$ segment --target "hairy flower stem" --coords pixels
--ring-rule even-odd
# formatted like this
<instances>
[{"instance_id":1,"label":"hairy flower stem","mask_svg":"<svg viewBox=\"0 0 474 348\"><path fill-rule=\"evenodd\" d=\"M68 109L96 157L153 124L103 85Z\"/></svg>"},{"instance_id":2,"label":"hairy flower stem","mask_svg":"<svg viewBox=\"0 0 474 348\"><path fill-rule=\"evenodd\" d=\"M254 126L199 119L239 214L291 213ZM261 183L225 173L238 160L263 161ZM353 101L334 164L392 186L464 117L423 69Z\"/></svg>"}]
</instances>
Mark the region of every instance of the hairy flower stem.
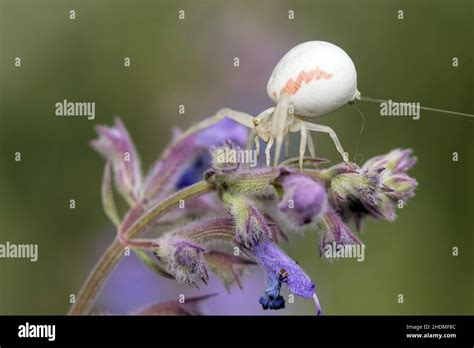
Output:
<instances>
[{"instance_id":1,"label":"hairy flower stem","mask_svg":"<svg viewBox=\"0 0 474 348\"><path fill-rule=\"evenodd\" d=\"M102 289L111 272L118 263L123 255L123 246L118 239L115 239L105 252L89 274L86 280L78 294L75 302L71 307L68 313L70 315L85 315L89 314L101 289Z\"/></svg>"},{"instance_id":2,"label":"hairy flower stem","mask_svg":"<svg viewBox=\"0 0 474 348\"><path fill-rule=\"evenodd\" d=\"M124 254L124 246L117 237L106 251L90 273L78 294L75 302L71 307L68 313L70 315L89 315L97 297L111 273ZM201 181L197 183L173 194L168 197L149 209L142 218L141 218L127 230L118 232L127 240L129 240L137 237L148 229L152 225L165 213L179 204L180 201L186 200L203 194L211 191L213 187L205 181Z\"/></svg>"}]
</instances>

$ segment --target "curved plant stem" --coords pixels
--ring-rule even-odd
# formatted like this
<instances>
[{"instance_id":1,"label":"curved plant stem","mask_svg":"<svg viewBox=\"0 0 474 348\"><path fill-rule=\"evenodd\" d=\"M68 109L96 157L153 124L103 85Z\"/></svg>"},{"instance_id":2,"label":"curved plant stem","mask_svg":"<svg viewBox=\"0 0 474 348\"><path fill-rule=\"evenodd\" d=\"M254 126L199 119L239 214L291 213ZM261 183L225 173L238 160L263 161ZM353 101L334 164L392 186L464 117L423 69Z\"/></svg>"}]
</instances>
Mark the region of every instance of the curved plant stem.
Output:
<instances>
[{"instance_id":1,"label":"curved plant stem","mask_svg":"<svg viewBox=\"0 0 474 348\"><path fill-rule=\"evenodd\" d=\"M89 315L98 295L111 273L122 257L124 253L124 246L117 237L102 256L90 273L78 294L75 302L71 307L68 313L70 315ZM132 239L137 237L144 232L150 227L165 213L180 203L180 201L189 199L211 191L213 187L204 180L175 193L153 206L134 224L126 230L118 232L126 239Z\"/></svg>"},{"instance_id":2,"label":"curved plant stem","mask_svg":"<svg viewBox=\"0 0 474 348\"><path fill-rule=\"evenodd\" d=\"M89 274L77 297L75 302L70 309L68 313L70 315L82 315L89 314L92 307L93 306L99 292L103 287L110 274L121 258L123 254L123 247L119 240L115 239L105 252Z\"/></svg>"}]
</instances>

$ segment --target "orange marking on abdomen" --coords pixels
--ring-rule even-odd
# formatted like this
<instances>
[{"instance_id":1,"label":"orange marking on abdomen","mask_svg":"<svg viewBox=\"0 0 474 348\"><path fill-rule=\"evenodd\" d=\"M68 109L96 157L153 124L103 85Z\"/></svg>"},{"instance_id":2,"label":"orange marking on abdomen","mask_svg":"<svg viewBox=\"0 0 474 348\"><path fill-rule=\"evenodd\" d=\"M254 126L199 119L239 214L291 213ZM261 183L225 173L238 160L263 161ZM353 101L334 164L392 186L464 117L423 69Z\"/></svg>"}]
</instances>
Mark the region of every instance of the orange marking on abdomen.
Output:
<instances>
[{"instance_id":1,"label":"orange marking on abdomen","mask_svg":"<svg viewBox=\"0 0 474 348\"><path fill-rule=\"evenodd\" d=\"M308 71L301 71L298 76L296 80L290 79L286 82L285 86L281 89L280 94L285 93L292 95L296 94L301 87L303 82L307 84L312 81L316 81L322 79L327 79L325 80L331 79L333 75L332 73L328 73L324 71L317 67L316 69Z\"/></svg>"}]
</instances>

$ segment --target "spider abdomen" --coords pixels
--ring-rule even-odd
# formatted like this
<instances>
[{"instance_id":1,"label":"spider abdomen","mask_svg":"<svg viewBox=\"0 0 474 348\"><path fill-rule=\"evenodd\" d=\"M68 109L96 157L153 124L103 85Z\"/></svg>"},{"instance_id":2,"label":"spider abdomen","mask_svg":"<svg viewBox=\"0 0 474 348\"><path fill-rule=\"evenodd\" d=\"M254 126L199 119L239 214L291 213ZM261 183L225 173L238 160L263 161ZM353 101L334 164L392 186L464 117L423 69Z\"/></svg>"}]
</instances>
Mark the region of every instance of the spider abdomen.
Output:
<instances>
[{"instance_id":1,"label":"spider abdomen","mask_svg":"<svg viewBox=\"0 0 474 348\"><path fill-rule=\"evenodd\" d=\"M267 93L276 104L282 93L290 94L290 103L294 109L294 114L309 117L318 117L329 113L354 100L358 94L357 87L357 74L354 64L345 51L333 44L322 41L309 41L296 46L283 56L274 69L267 85Z\"/></svg>"}]
</instances>

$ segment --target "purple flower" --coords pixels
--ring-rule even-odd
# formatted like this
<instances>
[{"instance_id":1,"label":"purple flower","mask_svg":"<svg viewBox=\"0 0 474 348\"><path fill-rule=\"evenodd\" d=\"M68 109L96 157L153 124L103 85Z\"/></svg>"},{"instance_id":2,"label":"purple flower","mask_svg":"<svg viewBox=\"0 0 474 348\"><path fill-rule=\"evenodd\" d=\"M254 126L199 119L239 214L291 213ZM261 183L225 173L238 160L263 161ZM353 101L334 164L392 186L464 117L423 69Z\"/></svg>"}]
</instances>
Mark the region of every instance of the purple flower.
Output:
<instances>
[{"instance_id":1,"label":"purple flower","mask_svg":"<svg viewBox=\"0 0 474 348\"><path fill-rule=\"evenodd\" d=\"M247 142L248 134L248 128L244 126L239 124L232 120L225 117L224 119L210 127L204 130L200 131L197 135L197 145L206 149L216 146L222 145L226 141L230 141L234 143L238 144L242 146Z\"/></svg>"},{"instance_id":2,"label":"purple flower","mask_svg":"<svg viewBox=\"0 0 474 348\"><path fill-rule=\"evenodd\" d=\"M411 156L413 150L409 149L395 149L384 155L375 157L369 160L363 165L362 170L366 172L370 172L379 171L380 173L382 184L390 189L387 194L390 197L396 200L400 199L404 201L413 196L417 184L416 180L407 175L406 171L410 169L417 161L416 157Z\"/></svg>"},{"instance_id":3,"label":"purple flower","mask_svg":"<svg viewBox=\"0 0 474 348\"><path fill-rule=\"evenodd\" d=\"M182 174L178 180L176 184L177 190L191 185L201 180L202 180L203 174L209 167L209 162L210 164L212 158L210 154L206 152L199 156L197 158Z\"/></svg>"},{"instance_id":4,"label":"purple flower","mask_svg":"<svg viewBox=\"0 0 474 348\"><path fill-rule=\"evenodd\" d=\"M196 140L196 145L204 149L209 149L215 146L222 145L226 140L242 146L247 142L248 130L245 126L241 125L230 119L224 118L223 120L212 126L198 133ZM203 151L186 170L182 174L177 183L177 188L182 188L190 185L202 179L203 172L208 169L212 160L211 154L207 151Z\"/></svg>"},{"instance_id":5,"label":"purple flower","mask_svg":"<svg viewBox=\"0 0 474 348\"><path fill-rule=\"evenodd\" d=\"M278 180L283 191L283 195L278 205L279 210L285 214L290 222L297 227L305 225L317 220L326 209L327 200L325 187L310 177L306 175L298 173L288 172L282 170L282 175Z\"/></svg>"},{"instance_id":6,"label":"purple flower","mask_svg":"<svg viewBox=\"0 0 474 348\"><path fill-rule=\"evenodd\" d=\"M344 217L352 215L357 219L358 216L370 215L376 218L391 221L396 217L394 209L391 205L387 204L388 198L385 194L391 190L383 184L381 179L379 171L352 173L347 173L335 176L332 180L330 188L331 196L331 203L338 211Z\"/></svg>"},{"instance_id":7,"label":"purple flower","mask_svg":"<svg viewBox=\"0 0 474 348\"><path fill-rule=\"evenodd\" d=\"M167 148L159 161L154 164L143 183L141 173L139 156L123 123L117 118L113 127L97 126L97 132L100 138L92 142L92 146L108 160L112 163L117 187L126 200L133 206L143 199L145 203L158 200L162 198L177 187L181 188L192 184L202 179L202 174L209 166L211 162L211 157L208 151L211 147L223 144L227 139L243 145L247 137L247 128L229 119L225 119L206 129L181 137L181 132L175 130L172 142Z\"/></svg>"},{"instance_id":8,"label":"purple flower","mask_svg":"<svg viewBox=\"0 0 474 348\"><path fill-rule=\"evenodd\" d=\"M173 191L182 173L192 164L195 159L203 150L195 146L197 134L193 134L183 137L179 136L176 130L174 138L168 146L158 161L151 168L145 180L143 187L144 196L148 202L158 201Z\"/></svg>"},{"instance_id":9,"label":"purple flower","mask_svg":"<svg viewBox=\"0 0 474 348\"><path fill-rule=\"evenodd\" d=\"M323 256L325 255L324 251L327 246L335 243L338 245L342 245L363 244L351 231L344 223L341 219L334 211L329 211L318 221L317 226L318 230L320 233L320 242L319 246L320 250L320 255Z\"/></svg>"},{"instance_id":10,"label":"purple flower","mask_svg":"<svg viewBox=\"0 0 474 348\"><path fill-rule=\"evenodd\" d=\"M170 275L180 282L195 286L200 279L206 284L209 278L208 269L218 277L228 290L234 283L241 287L241 278L248 266L256 264L251 260L237 256L231 255L217 249L218 246L222 247L235 246L234 238L233 223L232 219L228 217L221 218L210 218L196 221L164 234L155 241L154 253L158 260L161 269L166 268Z\"/></svg>"},{"instance_id":11,"label":"purple flower","mask_svg":"<svg viewBox=\"0 0 474 348\"><path fill-rule=\"evenodd\" d=\"M211 158L209 151L213 146L222 145L225 141L230 140L240 143L245 143L247 135L247 129L243 126L229 119L224 119L209 128L183 136L180 131L176 130L174 132L173 140L161 158L152 168L146 178L143 190L146 198L150 201L154 201L162 198L171 191L176 188L182 188L190 185L202 179L203 172L210 166Z\"/></svg>"},{"instance_id":12,"label":"purple flower","mask_svg":"<svg viewBox=\"0 0 474 348\"><path fill-rule=\"evenodd\" d=\"M239 244L247 248L250 248L260 241L271 237L272 233L263 214L259 211L251 200L242 195L224 192L221 197L224 206L233 219L234 223L235 239Z\"/></svg>"},{"instance_id":13,"label":"purple flower","mask_svg":"<svg viewBox=\"0 0 474 348\"><path fill-rule=\"evenodd\" d=\"M411 157L412 151L411 149L401 149L397 148L384 155L374 157L370 159L363 165L362 169L367 171L380 169L382 168L387 169L394 174L399 173L405 172L408 170L416 163L417 159L416 157Z\"/></svg>"},{"instance_id":14,"label":"purple flower","mask_svg":"<svg viewBox=\"0 0 474 348\"><path fill-rule=\"evenodd\" d=\"M245 270L255 262L246 258L249 251L265 271L267 288L259 301L264 309L281 309L286 305L280 289L284 283L293 294L306 298L314 298L319 316L321 310L314 284L301 268L275 244L279 234L285 237L284 231L317 229L320 233L320 253L329 245L353 245L362 243L345 224L353 218L358 229L366 216L392 221L395 217L396 206L413 196L417 182L405 173L417 162L409 150L396 149L385 155L372 158L362 166L339 164L327 169L306 169L304 173L290 169L292 161L287 161L285 166L255 168L236 158L247 138L247 129L230 120L226 119L204 130L198 130L202 125L182 134L175 133L173 140L142 182L139 157L123 124L118 119L113 127L97 127L99 138L91 144L107 159L102 191L104 210L118 227L119 239L123 244L132 243L147 251L134 249L142 262L151 270L163 277L175 279L179 282L195 286L201 281L208 284L209 270L218 276L226 288L232 284L239 284ZM164 234L157 239L122 239L131 225L147 227L156 222L174 224L184 216L201 216L210 212L220 214L216 217L193 221ZM214 191L214 195L194 197L193 190L183 190L169 201L157 203L178 188L186 186L197 181L206 167L206 162L213 166L202 175L207 182L196 185ZM131 205L123 219L119 218L112 195L110 167L114 170L116 187ZM171 211L158 222L153 215L167 203L166 210L177 204L176 197L188 197L184 212ZM144 313L160 313L170 308L165 303L145 308ZM227 254L225 250L236 245L244 250L244 257ZM174 306L171 310L184 315L183 308ZM212 198L218 198L220 204L216 205ZM206 153L211 147L212 155Z\"/></svg>"},{"instance_id":15,"label":"purple flower","mask_svg":"<svg viewBox=\"0 0 474 348\"><path fill-rule=\"evenodd\" d=\"M125 199L132 204L138 201L141 197L141 189L142 179L140 165L140 160L132 141L124 125L121 120L117 118L113 127L97 126L96 130L99 135L97 140L92 141L91 145L112 164L115 176L115 182L118 189Z\"/></svg>"},{"instance_id":16,"label":"purple flower","mask_svg":"<svg viewBox=\"0 0 474 348\"><path fill-rule=\"evenodd\" d=\"M358 231L361 227L362 221L366 216L371 216L377 219L392 221L396 218L396 207L399 200L405 201L414 195L414 191L417 185L416 180L407 175L404 171L410 168L416 162L416 158L410 156L412 150L404 150L396 149L383 156L378 156L368 160L361 169L356 169L348 171L329 169L332 174L329 190L331 206L346 220L354 219ZM341 168L340 164L334 168Z\"/></svg>"},{"instance_id":17,"label":"purple flower","mask_svg":"<svg viewBox=\"0 0 474 348\"><path fill-rule=\"evenodd\" d=\"M391 189L391 191L387 192L387 195L395 200L401 200L405 202L415 194L415 190L417 186L417 181L404 173L393 174L388 171L382 172L382 180L383 184Z\"/></svg>"},{"instance_id":18,"label":"purple flower","mask_svg":"<svg viewBox=\"0 0 474 348\"><path fill-rule=\"evenodd\" d=\"M291 292L299 296L306 298L312 298L317 299L315 291L315 285L299 266L274 243L267 239L260 242L253 247L252 252L258 264L266 271L267 289L264 296L260 299L263 309L279 309L284 307L284 300L280 294L281 284L285 282ZM321 309L317 303L318 316L321 313Z\"/></svg>"},{"instance_id":19,"label":"purple flower","mask_svg":"<svg viewBox=\"0 0 474 348\"><path fill-rule=\"evenodd\" d=\"M204 255L208 250L197 244L175 236L171 235L159 240L159 245L154 252L158 259L159 260L167 265L168 272L179 282L185 283L195 287L200 280L207 284L209 276Z\"/></svg>"}]
</instances>

